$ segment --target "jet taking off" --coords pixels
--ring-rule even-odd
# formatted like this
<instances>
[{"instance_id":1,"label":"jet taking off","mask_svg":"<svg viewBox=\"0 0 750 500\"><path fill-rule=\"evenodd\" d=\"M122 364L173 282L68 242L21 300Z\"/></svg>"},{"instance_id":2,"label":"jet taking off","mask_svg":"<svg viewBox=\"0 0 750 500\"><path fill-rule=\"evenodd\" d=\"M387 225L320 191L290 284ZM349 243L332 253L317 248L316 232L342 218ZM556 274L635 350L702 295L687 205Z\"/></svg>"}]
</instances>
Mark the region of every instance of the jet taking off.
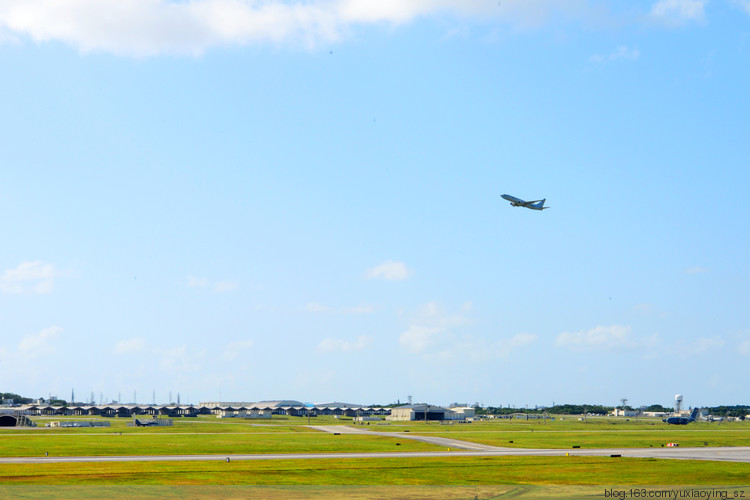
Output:
<instances>
[{"instance_id":1,"label":"jet taking off","mask_svg":"<svg viewBox=\"0 0 750 500\"><path fill-rule=\"evenodd\" d=\"M543 207L546 199L531 201L526 201L507 194L502 194L502 198L510 202L513 207L523 207L528 208L534 210L543 210L551 207Z\"/></svg>"}]
</instances>

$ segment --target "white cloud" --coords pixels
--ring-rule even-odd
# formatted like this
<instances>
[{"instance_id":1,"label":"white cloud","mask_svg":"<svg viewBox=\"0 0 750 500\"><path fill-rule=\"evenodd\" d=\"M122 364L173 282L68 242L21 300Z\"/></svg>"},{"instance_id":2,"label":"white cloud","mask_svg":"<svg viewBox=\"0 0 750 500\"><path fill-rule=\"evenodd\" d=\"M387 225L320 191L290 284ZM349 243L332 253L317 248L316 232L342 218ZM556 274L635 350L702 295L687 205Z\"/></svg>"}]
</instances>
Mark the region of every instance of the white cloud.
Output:
<instances>
[{"instance_id":1,"label":"white cloud","mask_svg":"<svg viewBox=\"0 0 750 500\"><path fill-rule=\"evenodd\" d=\"M744 355L750 355L750 339L748 339L740 342L738 349L739 352Z\"/></svg>"},{"instance_id":2,"label":"white cloud","mask_svg":"<svg viewBox=\"0 0 750 500\"><path fill-rule=\"evenodd\" d=\"M305 306L305 311L316 313L331 313L335 311L333 308L317 303L310 303Z\"/></svg>"},{"instance_id":3,"label":"white cloud","mask_svg":"<svg viewBox=\"0 0 750 500\"><path fill-rule=\"evenodd\" d=\"M229 360L233 360L240 356L243 352L252 348L254 344L253 340L246 340L244 341L238 341L232 342L228 344L224 354L225 358Z\"/></svg>"},{"instance_id":4,"label":"white cloud","mask_svg":"<svg viewBox=\"0 0 750 500\"><path fill-rule=\"evenodd\" d=\"M709 351L721 349L725 345L725 341L721 338L717 336L712 337L703 337L690 341L679 341L670 348L670 352L674 352L684 356L692 356L705 353Z\"/></svg>"},{"instance_id":5,"label":"white cloud","mask_svg":"<svg viewBox=\"0 0 750 500\"><path fill-rule=\"evenodd\" d=\"M239 288L239 282L224 280L226 281L221 281L214 284L213 289L214 293L222 293L235 290Z\"/></svg>"},{"instance_id":6,"label":"white cloud","mask_svg":"<svg viewBox=\"0 0 750 500\"><path fill-rule=\"evenodd\" d=\"M556 338L556 345L576 350L597 349L613 349L623 347L633 347L637 344L630 339L630 326L614 325L610 326L598 326L587 331L569 332L560 333Z\"/></svg>"},{"instance_id":7,"label":"white cloud","mask_svg":"<svg viewBox=\"0 0 750 500\"><path fill-rule=\"evenodd\" d=\"M452 338L447 342L441 351L435 352L426 356L428 360L445 362L454 361L461 361L473 363L481 363L507 357L517 350L537 341L537 335L524 333L520 333L508 338L504 338L493 340L466 335Z\"/></svg>"},{"instance_id":8,"label":"white cloud","mask_svg":"<svg viewBox=\"0 0 750 500\"><path fill-rule=\"evenodd\" d=\"M508 348L513 349L525 346L534 342L537 340L538 336L534 334L520 333L508 339L506 344Z\"/></svg>"},{"instance_id":9,"label":"white cloud","mask_svg":"<svg viewBox=\"0 0 750 500\"><path fill-rule=\"evenodd\" d=\"M399 343L407 350L414 353L419 353L425 350L434 344L440 335L444 333L446 329L443 327L433 327L421 325L412 325L404 332L399 336Z\"/></svg>"},{"instance_id":10,"label":"white cloud","mask_svg":"<svg viewBox=\"0 0 750 500\"><path fill-rule=\"evenodd\" d=\"M708 269L702 267L694 266L696 267L691 267L686 269L684 272L687 274L698 274L708 272Z\"/></svg>"},{"instance_id":11,"label":"white cloud","mask_svg":"<svg viewBox=\"0 0 750 500\"><path fill-rule=\"evenodd\" d=\"M750 0L734 0L734 3L748 14L750 15Z\"/></svg>"},{"instance_id":12,"label":"white cloud","mask_svg":"<svg viewBox=\"0 0 750 500\"><path fill-rule=\"evenodd\" d=\"M18 346L19 353L29 357L35 357L52 354L55 349L53 342L64 329L57 326L53 326L42 330L35 334L29 334L22 338Z\"/></svg>"},{"instance_id":13,"label":"white cloud","mask_svg":"<svg viewBox=\"0 0 750 500\"><path fill-rule=\"evenodd\" d=\"M640 54L637 49L632 49L624 45L618 47L608 55L605 56L597 54L591 56L590 61L597 63L603 63L620 59L635 60L639 58Z\"/></svg>"},{"instance_id":14,"label":"white cloud","mask_svg":"<svg viewBox=\"0 0 750 500\"><path fill-rule=\"evenodd\" d=\"M20 263L15 269L7 269L0 278L0 292L15 294L29 293L44 294L49 294L53 289L54 279L61 274L56 271L51 264L39 261L27 262Z\"/></svg>"},{"instance_id":15,"label":"white cloud","mask_svg":"<svg viewBox=\"0 0 750 500\"><path fill-rule=\"evenodd\" d=\"M651 17L656 20L665 24L674 26L683 25L691 21L702 22L705 18L704 9L709 0L658 0L652 7L650 13Z\"/></svg>"},{"instance_id":16,"label":"white cloud","mask_svg":"<svg viewBox=\"0 0 750 500\"><path fill-rule=\"evenodd\" d=\"M203 356L203 352L193 351L188 351L186 344L178 347L166 350L163 354L160 364L161 369L168 372L185 372L192 373L201 369L202 367L200 362Z\"/></svg>"},{"instance_id":17,"label":"white cloud","mask_svg":"<svg viewBox=\"0 0 750 500\"><path fill-rule=\"evenodd\" d=\"M429 302L422 306L416 317L406 331L399 336L399 343L405 349L413 353L421 353L431 348L445 343L455 338L454 330L467 324L467 320L462 314L447 315L437 303ZM467 312L471 310L471 304L467 303L462 307L462 312Z\"/></svg>"},{"instance_id":18,"label":"white cloud","mask_svg":"<svg viewBox=\"0 0 750 500\"><path fill-rule=\"evenodd\" d=\"M147 56L166 53L200 54L212 47L249 44L261 42L302 44L308 46L340 40L356 25L376 23L401 24L421 17L445 12L460 16L472 16L484 20L492 19L508 24L526 27L564 18L580 19L589 15L595 9L589 5L589 0L504 0L500 3L484 0L312 0L293 2L278 0L255 1L251 0L132 0L117 2L107 2L99 0L4 0L0 5L0 27L4 26L13 35L28 37L36 41L62 41L85 51L103 51L126 55Z\"/></svg>"},{"instance_id":19,"label":"white cloud","mask_svg":"<svg viewBox=\"0 0 750 500\"><path fill-rule=\"evenodd\" d=\"M189 287L200 288L204 287L208 284L208 280L203 278L197 278L192 276L188 276L188 285Z\"/></svg>"},{"instance_id":20,"label":"white cloud","mask_svg":"<svg viewBox=\"0 0 750 500\"><path fill-rule=\"evenodd\" d=\"M300 388L306 389L311 387L320 390L320 388L326 386L332 381L337 380L335 371L329 368L328 369L324 368L316 370L307 368L298 372L296 376L296 385Z\"/></svg>"},{"instance_id":21,"label":"white cloud","mask_svg":"<svg viewBox=\"0 0 750 500\"><path fill-rule=\"evenodd\" d=\"M145 346L145 341L140 338L131 338L118 341L115 346L114 351L117 354L126 354L138 352L143 350Z\"/></svg>"},{"instance_id":22,"label":"white cloud","mask_svg":"<svg viewBox=\"0 0 750 500\"><path fill-rule=\"evenodd\" d=\"M208 279L189 276L187 279L187 286L193 288L205 288L210 286L210 289L215 293L222 293L232 291L239 289L240 283L236 281L226 280L215 282L211 284Z\"/></svg>"},{"instance_id":23,"label":"white cloud","mask_svg":"<svg viewBox=\"0 0 750 500\"><path fill-rule=\"evenodd\" d=\"M361 305L349 307L336 308L317 303L309 303L304 308L305 311L315 313L344 314L351 314L355 315L372 313L375 309L373 306L365 305Z\"/></svg>"},{"instance_id":24,"label":"white cloud","mask_svg":"<svg viewBox=\"0 0 750 500\"><path fill-rule=\"evenodd\" d=\"M362 335L357 338L356 341L348 341L331 337L323 339L317 346L317 350L324 352L351 352L360 351L366 348L370 343L372 339L370 336Z\"/></svg>"},{"instance_id":25,"label":"white cloud","mask_svg":"<svg viewBox=\"0 0 750 500\"><path fill-rule=\"evenodd\" d=\"M391 281L405 280L411 276L412 272L403 262L391 261L389 260L378 266L367 270L364 276L369 279L381 279Z\"/></svg>"}]
</instances>

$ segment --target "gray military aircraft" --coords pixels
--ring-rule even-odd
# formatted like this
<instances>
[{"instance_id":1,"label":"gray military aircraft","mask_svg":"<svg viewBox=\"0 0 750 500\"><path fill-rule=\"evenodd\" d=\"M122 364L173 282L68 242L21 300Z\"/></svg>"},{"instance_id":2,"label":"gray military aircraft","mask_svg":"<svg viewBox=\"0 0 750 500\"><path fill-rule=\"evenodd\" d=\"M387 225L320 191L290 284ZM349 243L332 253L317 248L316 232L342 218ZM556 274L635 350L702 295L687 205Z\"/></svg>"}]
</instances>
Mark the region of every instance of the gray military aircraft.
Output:
<instances>
[{"instance_id":1,"label":"gray military aircraft","mask_svg":"<svg viewBox=\"0 0 750 500\"><path fill-rule=\"evenodd\" d=\"M684 417L674 416L662 420L668 424L681 425L686 425L692 422L696 421L699 413L699 408L694 408L689 417Z\"/></svg>"},{"instance_id":2,"label":"gray military aircraft","mask_svg":"<svg viewBox=\"0 0 750 500\"><path fill-rule=\"evenodd\" d=\"M134 419L136 426L140 427L143 426L157 426L160 424L154 419L150 419L143 421L142 421L138 419Z\"/></svg>"},{"instance_id":3,"label":"gray military aircraft","mask_svg":"<svg viewBox=\"0 0 750 500\"><path fill-rule=\"evenodd\" d=\"M510 202L513 207L523 207L528 208L534 210L543 210L551 207L543 207L546 199L531 201L525 201L516 197L506 194L502 194L502 198Z\"/></svg>"}]
</instances>

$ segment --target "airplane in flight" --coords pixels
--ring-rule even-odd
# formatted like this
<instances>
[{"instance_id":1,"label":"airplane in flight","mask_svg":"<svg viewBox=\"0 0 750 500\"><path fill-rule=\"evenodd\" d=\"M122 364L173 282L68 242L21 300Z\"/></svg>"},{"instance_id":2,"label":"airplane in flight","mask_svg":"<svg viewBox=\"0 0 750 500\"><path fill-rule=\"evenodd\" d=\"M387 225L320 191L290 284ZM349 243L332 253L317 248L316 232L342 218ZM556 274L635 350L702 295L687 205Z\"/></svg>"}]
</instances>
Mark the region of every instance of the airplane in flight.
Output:
<instances>
[{"instance_id":1,"label":"airplane in flight","mask_svg":"<svg viewBox=\"0 0 750 500\"><path fill-rule=\"evenodd\" d=\"M662 420L668 424L682 425L686 425L696 420L698 415L699 410L698 408L694 408L689 417L682 417L674 416Z\"/></svg>"},{"instance_id":2,"label":"airplane in flight","mask_svg":"<svg viewBox=\"0 0 750 500\"><path fill-rule=\"evenodd\" d=\"M501 197L506 200L510 202L513 207L523 207L528 208L534 210L543 210L551 207L543 207L546 199L531 201L525 201L516 197L506 194L501 195Z\"/></svg>"}]
</instances>

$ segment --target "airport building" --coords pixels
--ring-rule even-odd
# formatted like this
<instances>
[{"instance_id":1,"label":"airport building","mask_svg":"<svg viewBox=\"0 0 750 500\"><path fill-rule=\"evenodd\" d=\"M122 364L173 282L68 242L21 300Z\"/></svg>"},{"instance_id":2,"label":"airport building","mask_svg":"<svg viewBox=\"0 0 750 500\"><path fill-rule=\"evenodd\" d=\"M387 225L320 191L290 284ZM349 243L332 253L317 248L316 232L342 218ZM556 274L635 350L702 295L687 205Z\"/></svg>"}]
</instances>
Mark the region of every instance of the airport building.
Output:
<instances>
[{"instance_id":1,"label":"airport building","mask_svg":"<svg viewBox=\"0 0 750 500\"><path fill-rule=\"evenodd\" d=\"M24 412L16 409L0 409L0 427L35 427L36 425Z\"/></svg>"},{"instance_id":2,"label":"airport building","mask_svg":"<svg viewBox=\"0 0 750 500\"><path fill-rule=\"evenodd\" d=\"M13 422L17 420L15 415L24 416L90 416L130 418L143 415L173 417L195 417L201 415L227 415L244 413L256 418L274 415L301 416L336 415L354 417L358 416L389 415L391 408L375 407L342 403L331 403L308 405L298 401L288 400L279 401L245 402L208 402L195 405L151 405L129 404L53 406L45 404L22 405L13 408Z\"/></svg>"},{"instance_id":3,"label":"airport building","mask_svg":"<svg viewBox=\"0 0 750 500\"><path fill-rule=\"evenodd\" d=\"M447 408L426 404L413 404L400 406L392 409L390 415L386 420L397 421L463 421L475 417L475 409L471 407L461 407Z\"/></svg>"}]
</instances>

